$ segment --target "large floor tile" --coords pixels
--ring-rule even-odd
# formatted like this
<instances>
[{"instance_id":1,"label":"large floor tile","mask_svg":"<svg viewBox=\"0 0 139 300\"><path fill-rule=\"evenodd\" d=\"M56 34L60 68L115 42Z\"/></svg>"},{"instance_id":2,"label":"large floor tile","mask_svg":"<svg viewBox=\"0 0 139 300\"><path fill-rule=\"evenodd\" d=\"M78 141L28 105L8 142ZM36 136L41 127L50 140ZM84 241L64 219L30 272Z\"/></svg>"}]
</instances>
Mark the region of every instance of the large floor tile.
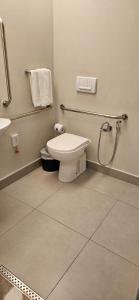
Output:
<instances>
[{"instance_id":1,"label":"large floor tile","mask_svg":"<svg viewBox=\"0 0 139 300\"><path fill-rule=\"evenodd\" d=\"M47 297L51 290L74 259L82 247L86 243L86 239L80 235L51 220L51 219L36 211L35 211L27 217L14 228L0 238L0 264L4 265L13 273L43 297Z\"/></svg>"},{"instance_id":2,"label":"large floor tile","mask_svg":"<svg viewBox=\"0 0 139 300\"><path fill-rule=\"evenodd\" d=\"M115 178L98 172L93 172L92 170L88 170L81 176L80 176L77 182L78 183L79 183L83 186L93 190L95 189L104 193L110 194L110 195L115 197L119 199L123 193L127 188L129 184L121 180L119 180Z\"/></svg>"},{"instance_id":3,"label":"large floor tile","mask_svg":"<svg viewBox=\"0 0 139 300\"><path fill-rule=\"evenodd\" d=\"M101 173L90 170L88 170L80 176L75 182L79 184L83 187L85 187L91 189L100 191L104 193L106 193L122 201L132 205L138 208L139 208L139 186L136 186L132 184L122 181L110 176L105 175Z\"/></svg>"},{"instance_id":4,"label":"large floor tile","mask_svg":"<svg viewBox=\"0 0 139 300\"><path fill-rule=\"evenodd\" d=\"M4 233L19 222L23 218L29 213L33 210L29 207L25 204L11 197L4 193L5 192L0 191L0 235Z\"/></svg>"},{"instance_id":5,"label":"large floor tile","mask_svg":"<svg viewBox=\"0 0 139 300\"><path fill-rule=\"evenodd\" d=\"M15 197L20 200L23 201L28 204L35 208L55 192L62 186L62 183L58 181L57 175L58 176L57 172L50 173L46 172L43 171L42 168L38 168L38 169L32 172L26 176L15 182L4 189L5 192L10 195Z\"/></svg>"},{"instance_id":6,"label":"large floor tile","mask_svg":"<svg viewBox=\"0 0 139 300\"><path fill-rule=\"evenodd\" d=\"M89 188L93 189L96 188L96 185L99 184L100 180L105 177L105 175L99 172L94 171L89 169L88 169L74 181L76 182L74 183L77 183L81 185L82 187Z\"/></svg>"},{"instance_id":7,"label":"large floor tile","mask_svg":"<svg viewBox=\"0 0 139 300\"><path fill-rule=\"evenodd\" d=\"M134 206L134 207L139 208L139 186L136 186L132 184L128 184L127 188L123 190L125 191L122 194L120 199L118 199L124 202Z\"/></svg>"},{"instance_id":8,"label":"large floor tile","mask_svg":"<svg viewBox=\"0 0 139 300\"><path fill-rule=\"evenodd\" d=\"M63 187L38 208L49 216L54 218L75 230L79 232L87 237L91 237L91 236L98 226L102 221L110 209L111 209L115 202L115 200L104 194L98 192L83 188L76 184L67 184Z\"/></svg>"},{"instance_id":9,"label":"large floor tile","mask_svg":"<svg viewBox=\"0 0 139 300\"><path fill-rule=\"evenodd\" d=\"M98 230L93 237L94 238L92 239L106 247L118 254L124 257L139 266L139 209L137 209L131 206L125 204L121 202L118 202L114 208L112 210L101 226Z\"/></svg>"},{"instance_id":10,"label":"large floor tile","mask_svg":"<svg viewBox=\"0 0 139 300\"><path fill-rule=\"evenodd\" d=\"M132 185L128 183L123 181L110 176L109 176L106 175L101 178L100 179L97 183L95 187L96 190L106 193L114 197L119 200L121 200L122 196L124 195L127 190L129 190L130 186L132 186Z\"/></svg>"},{"instance_id":11,"label":"large floor tile","mask_svg":"<svg viewBox=\"0 0 139 300\"><path fill-rule=\"evenodd\" d=\"M139 269L116 255L100 247L95 244L90 242L89 244L80 255L53 292L48 298L50 300L134 300L136 295L138 286L139 278Z\"/></svg>"}]
</instances>

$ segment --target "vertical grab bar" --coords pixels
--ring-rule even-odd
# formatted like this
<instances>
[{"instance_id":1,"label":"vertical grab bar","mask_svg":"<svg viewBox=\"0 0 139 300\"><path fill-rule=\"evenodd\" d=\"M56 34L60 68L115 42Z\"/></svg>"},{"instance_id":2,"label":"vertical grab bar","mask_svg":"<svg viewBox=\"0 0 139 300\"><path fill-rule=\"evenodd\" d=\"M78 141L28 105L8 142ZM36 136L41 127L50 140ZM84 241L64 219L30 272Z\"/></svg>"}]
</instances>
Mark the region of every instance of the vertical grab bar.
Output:
<instances>
[{"instance_id":1,"label":"vertical grab bar","mask_svg":"<svg viewBox=\"0 0 139 300\"><path fill-rule=\"evenodd\" d=\"M4 64L6 80L7 93L8 99L3 101L3 105L7 107L11 102L12 100L12 95L11 91L10 78L9 67L8 60L7 47L6 40L5 29L4 24L1 18L0 19L1 34L2 42L3 56L4 60Z\"/></svg>"}]
</instances>

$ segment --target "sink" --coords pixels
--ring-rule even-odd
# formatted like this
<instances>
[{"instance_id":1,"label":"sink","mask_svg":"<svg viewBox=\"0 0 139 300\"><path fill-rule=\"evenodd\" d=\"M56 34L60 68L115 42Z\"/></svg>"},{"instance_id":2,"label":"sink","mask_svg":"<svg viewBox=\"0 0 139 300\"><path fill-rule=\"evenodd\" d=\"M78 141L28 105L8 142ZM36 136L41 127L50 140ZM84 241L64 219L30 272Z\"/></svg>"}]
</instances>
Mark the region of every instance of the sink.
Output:
<instances>
[{"instance_id":1,"label":"sink","mask_svg":"<svg viewBox=\"0 0 139 300\"><path fill-rule=\"evenodd\" d=\"M0 137L2 135L11 124L11 120L6 118L0 118Z\"/></svg>"}]
</instances>

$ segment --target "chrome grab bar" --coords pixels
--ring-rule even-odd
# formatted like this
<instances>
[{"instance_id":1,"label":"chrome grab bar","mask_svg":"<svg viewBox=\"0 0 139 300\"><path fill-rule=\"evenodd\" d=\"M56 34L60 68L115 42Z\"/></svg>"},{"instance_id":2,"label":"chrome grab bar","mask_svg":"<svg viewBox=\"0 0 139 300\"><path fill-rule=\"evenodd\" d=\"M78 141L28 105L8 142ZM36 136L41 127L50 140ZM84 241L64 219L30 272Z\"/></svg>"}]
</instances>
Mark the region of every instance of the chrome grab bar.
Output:
<instances>
[{"instance_id":1,"label":"chrome grab bar","mask_svg":"<svg viewBox=\"0 0 139 300\"><path fill-rule=\"evenodd\" d=\"M12 121L20 119L25 117L29 117L29 116L37 114L41 112L50 108L53 108L51 107L53 106L49 105L43 108L41 108L28 112L13 116L10 117L10 121L11 119Z\"/></svg>"},{"instance_id":2,"label":"chrome grab bar","mask_svg":"<svg viewBox=\"0 0 139 300\"><path fill-rule=\"evenodd\" d=\"M113 119L127 120L128 119L128 115L127 114L123 114L119 116L113 115L105 114L94 112L82 110L69 108L65 107L62 103L60 106L60 108L61 110L66 111L75 112L85 114L97 116L108 118Z\"/></svg>"},{"instance_id":3,"label":"chrome grab bar","mask_svg":"<svg viewBox=\"0 0 139 300\"><path fill-rule=\"evenodd\" d=\"M7 93L8 99L3 101L3 105L6 106L7 106L11 103L12 99L11 87L10 82L10 78L9 67L8 60L7 47L6 40L5 29L4 24L1 18L0 19L1 34L2 42L3 56L4 60L4 64L6 80Z\"/></svg>"}]
</instances>

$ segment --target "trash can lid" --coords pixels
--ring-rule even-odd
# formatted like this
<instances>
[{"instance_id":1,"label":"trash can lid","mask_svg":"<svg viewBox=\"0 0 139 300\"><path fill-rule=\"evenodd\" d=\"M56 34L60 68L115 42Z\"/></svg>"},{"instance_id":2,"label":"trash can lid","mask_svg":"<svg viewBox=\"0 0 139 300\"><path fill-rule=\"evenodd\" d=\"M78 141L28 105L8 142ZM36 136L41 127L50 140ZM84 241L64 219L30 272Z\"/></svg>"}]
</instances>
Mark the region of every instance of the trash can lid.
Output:
<instances>
[{"instance_id":1,"label":"trash can lid","mask_svg":"<svg viewBox=\"0 0 139 300\"><path fill-rule=\"evenodd\" d=\"M40 150L41 158L46 159L51 159L51 158L50 154L46 151L46 148L43 148Z\"/></svg>"}]
</instances>

